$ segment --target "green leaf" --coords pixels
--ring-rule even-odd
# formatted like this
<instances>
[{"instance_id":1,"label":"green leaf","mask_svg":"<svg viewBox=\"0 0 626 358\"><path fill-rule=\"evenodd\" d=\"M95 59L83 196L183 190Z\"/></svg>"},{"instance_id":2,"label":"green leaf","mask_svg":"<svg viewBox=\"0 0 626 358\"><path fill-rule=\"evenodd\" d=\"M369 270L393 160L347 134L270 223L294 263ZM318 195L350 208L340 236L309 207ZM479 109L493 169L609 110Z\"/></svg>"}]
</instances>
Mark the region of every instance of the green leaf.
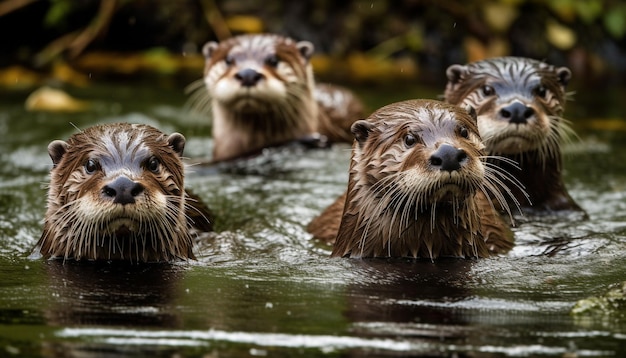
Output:
<instances>
[{"instance_id":1,"label":"green leaf","mask_svg":"<svg viewBox=\"0 0 626 358\"><path fill-rule=\"evenodd\" d=\"M601 0L579 0L574 3L577 14L582 21L587 24L590 24L601 16L603 11L603 5Z\"/></svg>"},{"instance_id":2,"label":"green leaf","mask_svg":"<svg viewBox=\"0 0 626 358\"><path fill-rule=\"evenodd\" d=\"M44 24L48 27L54 27L59 25L63 23L69 13L71 12L73 3L71 0L52 0L50 8L47 13L44 20Z\"/></svg>"},{"instance_id":3,"label":"green leaf","mask_svg":"<svg viewBox=\"0 0 626 358\"><path fill-rule=\"evenodd\" d=\"M604 17L604 25L606 29L612 37L617 38L621 38L625 35L626 31L626 7L622 6L616 9L611 9L614 11L607 11Z\"/></svg>"}]
</instances>

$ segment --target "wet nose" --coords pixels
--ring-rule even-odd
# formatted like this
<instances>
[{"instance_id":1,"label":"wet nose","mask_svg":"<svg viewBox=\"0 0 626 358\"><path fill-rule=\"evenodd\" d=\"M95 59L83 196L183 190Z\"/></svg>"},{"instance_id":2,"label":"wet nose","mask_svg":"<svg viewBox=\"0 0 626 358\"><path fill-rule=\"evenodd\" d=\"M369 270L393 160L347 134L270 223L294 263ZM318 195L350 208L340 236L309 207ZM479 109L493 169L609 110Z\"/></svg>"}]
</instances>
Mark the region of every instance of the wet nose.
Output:
<instances>
[{"instance_id":1,"label":"wet nose","mask_svg":"<svg viewBox=\"0 0 626 358\"><path fill-rule=\"evenodd\" d=\"M131 204L135 203L135 198L144 191L144 187L140 184L135 182L124 176L121 176L114 180L114 181L103 187L102 192L105 198L113 199L113 203L123 204L121 205Z\"/></svg>"},{"instance_id":2,"label":"wet nose","mask_svg":"<svg viewBox=\"0 0 626 358\"><path fill-rule=\"evenodd\" d=\"M430 156L429 161L430 165L444 171L452 172L461 168L461 163L467 159L467 153L461 149L459 149L447 144L441 144L437 150Z\"/></svg>"},{"instance_id":3,"label":"wet nose","mask_svg":"<svg viewBox=\"0 0 626 358\"><path fill-rule=\"evenodd\" d=\"M534 111L532 108L525 105L519 102L516 102L506 107L501 109L500 113L503 118L507 119L510 123L519 124L523 124L527 123L527 120L534 115Z\"/></svg>"},{"instance_id":4,"label":"wet nose","mask_svg":"<svg viewBox=\"0 0 626 358\"><path fill-rule=\"evenodd\" d=\"M241 85L247 87L251 87L256 85L263 76L262 74L258 72L253 69L248 68L240 71L235 74L235 78L240 81Z\"/></svg>"}]
</instances>

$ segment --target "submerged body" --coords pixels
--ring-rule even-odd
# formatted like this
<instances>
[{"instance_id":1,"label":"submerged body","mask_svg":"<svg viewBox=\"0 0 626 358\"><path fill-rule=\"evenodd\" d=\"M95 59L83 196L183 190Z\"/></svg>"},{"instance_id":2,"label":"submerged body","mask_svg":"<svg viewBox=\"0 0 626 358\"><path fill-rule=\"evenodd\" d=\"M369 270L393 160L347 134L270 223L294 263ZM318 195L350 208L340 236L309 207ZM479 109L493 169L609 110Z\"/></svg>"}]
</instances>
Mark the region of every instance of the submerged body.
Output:
<instances>
[{"instance_id":1,"label":"submerged body","mask_svg":"<svg viewBox=\"0 0 626 358\"><path fill-rule=\"evenodd\" d=\"M33 254L40 254L44 257L80 260L120 260L136 262L155 262L194 258L192 250L192 230L211 231L211 224L208 219L209 211L201 202L189 196L184 187L184 167L181 159L186 139L178 132L168 136L151 126L118 123L90 127L71 136L67 141L55 140L49 144L48 149L53 165L50 175L47 210L44 222L43 234L38 242Z\"/></svg>"},{"instance_id":2,"label":"submerged body","mask_svg":"<svg viewBox=\"0 0 626 358\"><path fill-rule=\"evenodd\" d=\"M433 259L446 256L459 257L484 257L508 251L513 245L513 237L509 228L487 198L488 193L495 195L506 205L499 190L490 180L497 179L491 169L484 164L483 145L478 134L475 116L455 106L436 101L422 100L410 100L385 106L373 113L368 119L355 122L352 127L354 138L347 192L308 225L308 230L318 239L335 243L331 256L348 257L404 257Z\"/></svg>"},{"instance_id":3,"label":"submerged body","mask_svg":"<svg viewBox=\"0 0 626 358\"><path fill-rule=\"evenodd\" d=\"M446 102L462 106L472 106L477 110L479 131L484 140L489 154L504 157L518 163L519 169L506 162L495 160L493 162L515 175L527 193L514 189L515 198L522 204L523 211L527 213L573 211L585 213L569 195L564 184L562 176L561 140L572 134L567 122L562 118L566 99L565 88L571 77L571 71L564 67L557 67L532 59L516 57L501 57L476 62L465 65L452 65L447 70L448 83L444 94Z\"/></svg>"},{"instance_id":4,"label":"submerged body","mask_svg":"<svg viewBox=\"0 0 626 358\"><path fill-rule=\"evenodd\" d=\"M212 114L212 126L214 144L212 161L230 160L255 154L264 148L281 145L295 141L302 141L311 145L322 146L328 141L352 141L349 129L352 122L362 116L363 105L349 90L337 86L325 85L316 86L310 61L314 46L308 41L297 42L290 38L272 34L237 36L220 43L210 42L205 45L203 51L206 58L206 63L202 87L207 89L198 91L194 100L202 105L210 105Z\"/></svg>"}]
</instances>

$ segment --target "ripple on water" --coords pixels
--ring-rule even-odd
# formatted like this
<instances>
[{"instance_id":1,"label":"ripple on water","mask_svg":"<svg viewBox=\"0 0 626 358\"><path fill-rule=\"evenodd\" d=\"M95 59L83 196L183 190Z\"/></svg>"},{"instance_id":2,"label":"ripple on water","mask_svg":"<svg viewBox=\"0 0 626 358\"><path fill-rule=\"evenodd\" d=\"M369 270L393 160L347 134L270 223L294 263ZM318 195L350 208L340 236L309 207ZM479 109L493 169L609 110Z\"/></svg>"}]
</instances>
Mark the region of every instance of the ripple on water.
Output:
<instances>
[{"instance_id":1,"label":"ripple on water","mask_svg":"<svg viewBox=\"0 0 626 358\"><path fill-rule=\"evenodd\" d=\"M252 332L231 332L218 330L196 331L154 331L84 328L66 328L56 332L57 337L68 338L88 338L92 341L117 346L187 346L191 347L210 346L216 342L227 342L239 345L251 345L255 347L272 347L273 351L278 348L297 349L315 349L327 354L334 352L348 351L379 352L409 352L413 354L426 354L450 352L479 352L504 354L509 356L556 355L575 351L577 356L589 357L611 355L614 351L596 350L575 350L575 346L571 348L536 344L521 344L510 346L486 345L474 346L470 344L441 344L431 340L415 338L368 338L348 336L292 334ZM440 339L448 335L453 335L469 329L462 327L453 327L442 333L436 338ZM417 327L410 327L415 336L419 336L423 331ZM388 333L394 333L392 328Z\"/></svg>"}]
</instances>

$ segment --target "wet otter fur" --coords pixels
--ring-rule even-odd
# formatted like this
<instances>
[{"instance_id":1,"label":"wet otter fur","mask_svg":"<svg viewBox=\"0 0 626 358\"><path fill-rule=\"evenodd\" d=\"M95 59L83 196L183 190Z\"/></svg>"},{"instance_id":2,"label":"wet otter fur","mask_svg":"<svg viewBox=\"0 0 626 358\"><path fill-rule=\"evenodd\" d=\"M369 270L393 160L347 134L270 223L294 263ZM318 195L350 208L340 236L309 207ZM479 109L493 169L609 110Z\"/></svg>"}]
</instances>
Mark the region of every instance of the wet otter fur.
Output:
<instances>
[{"instance_id":1,"label":"wet otter fur","mask_svg":"<svg viewBox=\"0 0 626 358\"><path fill-rule=\"evenodd\" d=\"M212 229L209 219L210 212L204 204L186 192L184 185L184 169L181 157L185 146L185 138L177 132L168 136L152 126L136 124L116 123L90 127L71 136L67 141L55 140L49 144L48 150L53 163L48 191L47 211L45 215L43 233L33 253L44 257L80 260L121 260L133 262L159 262L195 258L192 249L192 230L208 231Z\"/></svg>"},{"instance_id":2,"label":"wet otter fur","mask_svg":"<svg viewBox=\"0 0 626 358\"><path fill-rule=\"evenodd\" d=\"M195 82L190 88L194 93L190 99L198 108L210 107L212 115L212 134L214 142L212 161L221 161L235 159L257 154L264 148L300 141L313 146L327 146L326 142L351 142L350 124L363 115L363 105L348 89L332 85L316 85L310 60L314 50L313 44L307 41L297 42L290 38L273 34L239 35L222 42L208 42L203 49L206 60L203 80Z\"/></svg>"},{"instance_id":3,"label":"wet otter fur","mask_svg":"<svg viewBox=\"0 0 626 358\"><path fill-rule=\"evenodd\" d=\"M310 223L307 228L315 238L335 243L331 256L364 258L371 257L402 257L435 259L441 257L483 257L506 252L513 247L513 236L508 225L494 208L487 195L495 195L505 207L507 203L497 187L504 184L499 178L508 176L485 163L484 146L478 133L475 113L442 102L429 100L409 100L388 105L377 110L366 120L360 120L351 125L354 138L347 192Z\"/></svg>"},{"instance_id":4,"label":"wet otter fur","mask_svg":"<svg viewBox=\"0 0 626 358\"><path fill-rule=\"evenodd\" d=\"M568 138L574 134L567 121L562 117L567 96L565 89L571 77L571 71L565 67L558 67L536 60L518 57L501 57L474 62L466 65L454 64L447 69L448 81L444 96L446 102L462 106L471 106L476 109L478 116L478 126L487 148L489 154L504 157L517 163L521 170L516 170L508 162L495 159L491 161L514 175L520 181L526 192L512 188L516 199L522 204L522 211L527 214L540 213L579 212L585 215L583 210L570 196L563 181L562 172L561 141Z\"/></svg>"}]
</instances>

